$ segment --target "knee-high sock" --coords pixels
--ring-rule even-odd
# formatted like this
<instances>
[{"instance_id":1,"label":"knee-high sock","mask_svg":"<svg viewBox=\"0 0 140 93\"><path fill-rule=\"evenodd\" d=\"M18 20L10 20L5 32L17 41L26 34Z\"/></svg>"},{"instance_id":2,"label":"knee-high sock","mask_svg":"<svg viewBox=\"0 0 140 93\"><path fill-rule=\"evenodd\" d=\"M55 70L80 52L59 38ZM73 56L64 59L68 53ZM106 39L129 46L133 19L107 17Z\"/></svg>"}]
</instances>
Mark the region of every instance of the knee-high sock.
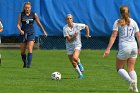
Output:
<instances>
[{"instance_id":1,"label":"knee-high sock","mask_svg":"<svg viewBox=\"0 0 140 93\"><path fill-rule=\"evenodd\" d=\"M28 63L27 63L29 67L31 65L32 59L32 53L28 53L28 57L27 60L28 58Z\"/></svg>"},{"instance_id":2,"label":"knee-high sock","mask_svg":"<svg viewBox=\"0 0 140 93\"><path fill-rule=\"evenodd\" d=\"M26 54L21 54L22 60L25 65L26 63Z\"/></svg>"},{"instance_id":3,"label":"knee-high sock","mask_svg":"<svg viewBox=\"0 0 140 93\"><path fill-rule=\"evenodd\" d=\"M135 71L131 71L130 73L129 71L129 75L134 81L135 79L135 88L137 88L137 75Z\"/></svg>"},{"instance_id":4,"label":"knee-high sock","mask_svg":"<svg viewBox=\"0 0 140 93\"><path fill-rule=\"evenodd\" d=\"M125 69L119 69L118 72L124 79L130 82L132 81L132 80L128 73Z\"/></svg>"},{"instance_id":5,"label":"knee-high sock","mask_svg":"<svg viewBox=\"0 0 140 93\"><path fill-rule=\"evenodd\" d=\"M75 69L78 74L78 75L82 75L82 73L79 68L77 64Z\"/></svg>"}]
</instances>

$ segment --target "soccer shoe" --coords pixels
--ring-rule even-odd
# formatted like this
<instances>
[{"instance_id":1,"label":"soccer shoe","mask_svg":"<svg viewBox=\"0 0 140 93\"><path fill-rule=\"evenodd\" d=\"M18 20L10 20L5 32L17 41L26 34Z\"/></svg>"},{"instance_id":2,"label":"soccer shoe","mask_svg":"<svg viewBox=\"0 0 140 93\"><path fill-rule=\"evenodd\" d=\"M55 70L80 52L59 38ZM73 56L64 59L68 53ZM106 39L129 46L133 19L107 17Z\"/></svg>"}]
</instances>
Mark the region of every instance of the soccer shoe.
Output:
<instances>
[{"instance_id":1,"label":"soccer shoe","mask_svg":"<svg viewBox=\"0 0 140 93\"><path fill-rule=\"evenodd\" d=\"M26 62L23 62L23 68L26 68L27 67Z\"/></svg>"},{"instance_id":2,"label":"soccer shoe","mask_svg":"<svg viewBox=\"0 0 140 93\"><path fill-rule=\"evenodd\" d=\"M26 65L24 63L23 68L26 68Z\"/></svg>"},{"instance_id":3,"label":"soccer shoe","mask_svg":"<svg viewBox=\"0 0 140 93\"><path fill-rule=\"evenodd\" d=\"M78 78L79 79L81 79L85 77L83 75L79 75Z\"/></svg>"},{"instance_id":4,"label":"soccer shoe","mask_svg":"<svg viewBox=\"0 0 140 93\"><path fill-rule=\"evenodd\" d=\"M28 65L27 64L27 68L30 68L32 66Z\"/></svg>"},{"instance_id":5,"label":"soccer shoe","mask_svg":"<svg viewBox=\"0 0 140 93\"><path fill-rule=\"evenodd\" d=\"M134 91L134 89L135 81L133 80L131 81L130 82L128 90L130 91Z\"/></svg>"},{"instance_id":6,"label":"soccer shoe","mask_svg":"<svg viewBox=\"0 0 140 93\"><path fill-rule=\"evenodd\" d=\"M137 93L139 92L138 89L134 89L133 91Z\"/></svg>"},{"instance_id":7,"label":"soccer shoe","mask_svg":"<svg viewBox=\"0 0 140 93\"><path fill-rule=\"evenodd\" d=\"M84 68L82 64L80 63L79 62L78 66L81 72L85 71L84 70Z\"/></svg>"}]
</instances>

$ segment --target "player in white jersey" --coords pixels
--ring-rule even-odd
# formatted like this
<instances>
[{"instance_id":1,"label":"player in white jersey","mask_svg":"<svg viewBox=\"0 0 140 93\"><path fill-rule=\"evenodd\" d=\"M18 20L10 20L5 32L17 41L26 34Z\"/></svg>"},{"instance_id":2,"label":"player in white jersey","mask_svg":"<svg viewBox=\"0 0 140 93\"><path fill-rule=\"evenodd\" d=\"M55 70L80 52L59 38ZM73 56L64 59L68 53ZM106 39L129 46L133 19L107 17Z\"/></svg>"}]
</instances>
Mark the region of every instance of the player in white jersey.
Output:
<instances>
[{"instance_id":1,"label":"player in white jersey","mask_svg":"<svg viewBox=\"0 0 140 93\"><path fill-rule=\"evenodd\" d=\"M4 31L3 30L3 26L0 20L0 32Z\"/></svg>"},{"instance_id":2,"label":"player in white jersey","mask_svg":"<svg viewBox=\"0 0 140 93\"><path fill-rule=\"evenodd\" d=\"M109 55L110 51L111 48L117 36L118 33L119 35L119 48L116 60L116 68L118 72L123 78L129 82L129 90L133 91L134 92L139 92L137 86L137 75L134 68L136 62L137 54L139 54L140 56L140 34L139 29L136 22L132 19L129 16L129 10L127 6L123 6L119 8L121 9L120 10L121 18L115 21L113 28L113 32L110 39L107 49L105 51L103 56L105 57ZM127 64L128 73L125 69L124 69L125 64ZM135 35L136 37L138 42L139 50L137 47L137 43L135 39Z\"/></svg>"},{"instance_id":3,"label":"player in white jersey","mask_svg":"<svg viewBox=\"0 0 140 93\"><path fill-rule=\"evenodd\" d=\"M86 31L86 37L88 38L90 37L89 30L88 26L84 24L78 23L74 23L73 20L73 16L70 14L69 13L66 17L66 21L67 23L63 28L63 33L65 38L66 36L66 47L67 53L69 58L72 63L72 64L79 76L78 77L79 79L83 78L83 76L82 72L84 69L81 63L80 64L80 60L79 57L82 45L81 44L81 35L80 30L85 29Z\"/></svg>"}]
</instances>

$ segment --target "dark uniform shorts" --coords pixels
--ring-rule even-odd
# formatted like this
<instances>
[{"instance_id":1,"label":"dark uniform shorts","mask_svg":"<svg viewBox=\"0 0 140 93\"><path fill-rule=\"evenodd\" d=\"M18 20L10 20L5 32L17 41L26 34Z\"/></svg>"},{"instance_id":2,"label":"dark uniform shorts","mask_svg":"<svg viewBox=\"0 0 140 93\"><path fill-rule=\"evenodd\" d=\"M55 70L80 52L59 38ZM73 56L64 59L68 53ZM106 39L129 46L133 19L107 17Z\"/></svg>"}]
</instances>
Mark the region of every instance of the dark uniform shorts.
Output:
<instances>
[{"instance_id":1,"label":"dark uniform shorts","mask_svg":"<svg viewBox=\"0 0 140 93\"><path fill-rule=\"evenodd\" d=\"M33 33L34 34L30 34L20 35L20 39L19 39L21 43L25 43L31 41L35 41L35 34Z\"/></svg>"}]
</instances>

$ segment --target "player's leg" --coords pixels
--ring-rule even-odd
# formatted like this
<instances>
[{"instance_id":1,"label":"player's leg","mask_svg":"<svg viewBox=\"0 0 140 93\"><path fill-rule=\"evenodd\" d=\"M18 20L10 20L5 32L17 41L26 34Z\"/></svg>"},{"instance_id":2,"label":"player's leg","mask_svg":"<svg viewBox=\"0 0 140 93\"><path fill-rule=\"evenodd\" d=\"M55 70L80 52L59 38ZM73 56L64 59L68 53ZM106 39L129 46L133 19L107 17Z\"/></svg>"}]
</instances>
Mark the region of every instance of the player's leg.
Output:
<instances>
[{"instance_id":1,"label":"player's leg","mask_svg":"<svg viewBox=\"0 0 140 93\"><path fill-rule=\"evenodd\" d=\"M74 61L73 60L73 54L69 54L68 56L70 61L75 69L76 66L78 64Z\"/></svg>"},{"instance_id":2,"label":"player's leg","mask_svg":"<svg viewBox=\"0 0 140 93\"><path fill-rule=\"evenodd\" d=\"M24 63L23 68L27 67L26 66L26 43L21 43L20 45L21 55L23 63Z\"/></svg>"},{"instance_id":3,"label":"player's leg","mask_svg":"<svg viewBox=\"0 0 140 93\"><path fill-rule=\"evenodd\" d=\"M83 68L83 67L79 67L83 65L80 65L78 64L79 56L80 55L80 49L75 49L73 54L73 61L76 62L76 70L78 73L79 74L79 77L78 78L83 78L83 74L82 75L81 68ZM78 66L79 65L79 66Z\"/></svg>"},{"instance_id":4,"label":"player's leg","mask_svg":"<svg viewBox=\"0 0 140 93\"><path fill-rule=\"evenodd\" d=\"M81 51L81 47L76 47L75 51L74 52L73 58L77 63L80 70L82 73L84 70L84 68L81 62L80 63L80 59L79 56ZM77 60L77 58L78 58L78 59Z\"/></svg>"},{"instance_id":5,"label":"player's leg","mask_svg":"<svg viewBox=\"0 0 140 93\"><path fill-rule=\"evenodd\" d=\"M34 32L33 34L29 34L25 37L27 37L27 45L28 53L27 62L28 60L27 64L27 68L30 68L32 60L32 55L34 43L35 37Z\"/></svg>"},{"instance_id":6,"label":"player's leg","mask_svg":"<svg viewBox=\"0 0 140 93\"><path fill-rule=\"evenodd\" d=\"M131 52L130 50L126 49L119 49L117 56L116 63L116 68L119 74L126 80L130 83L132 80L128 73L124 68L125 63L126 65L127 59L128 59Z\"/></svg>"},{"instance_id":7,"label":"player's leg","mask_svg":"<svg viewBox=\"0 0 140 93\"><path fill-rule=\"evenodd\" d=\"M121 76L126 80L129 82L133 81L132 80L128 73L124 68L124 64L125 65L127 61L125 60L121 60L117 58L116 64L116 68L118 72L120 75Z\"/></svg>"},{"instance_id":8,"label":"player's leg","mask_svg":"<svg viewBox=\"0 0 140 93\"><path fill-rule=\"evenodd\" d=\"M69 55L68 54L69 60L70 60L72 64L75 69L75 70L78 74L80 79L80 75L82 77L83 76L77 64L78 63L74 61L73 58L73 54Z\"/></svg>"},{"instance_id":9,"label":"player's leg","mask_svg":"<svg viewBox=\"0 0 140 93\"><path fill-rule=\"evenodd\" d=\"M77 63L80 70L82 73L84 70L84 68L80 60L80 59L79 57Z\"/></svg>"},{"instance_id":10,"label":"player's leg","mask_svg":"<svg viewBox=\"0 0 140 93\"><path fill-rule=\"evenodd\" d=\"M27 60L28 60L27 67L30 68L32 60L32 55L34 43L34 41L28 41L27 44L28 51L28 55Z\"/></svg>"},{"instance_id":11,"label":"player's leg","mask_svg":"<svg viewBox=\"0 0 140 93\"><path fill-rule=\"evenodd\" d=\"M137 75L134 69L135 64L136 62L136 58L129 58L127 64L129 75L135 82L134 87L133 85L134 92L139 92L137 86Z\"/></svg>"},{"instance_id":12,"label":"player's leg","mask_svg":"<svg viewBox=\"0 0 140 93\"><path fill-rule=\"evenodd\" d=\"M134 80L132 79L131 78L128 73L124 68L124 66L127 61L125 60L121 60L117 58L116 64L116 68L118 72L120 75L121 76L126 80L128 81L129 85L129 91L132 91L133 89L134 84Z\"/></svg>"}]
</instances>

